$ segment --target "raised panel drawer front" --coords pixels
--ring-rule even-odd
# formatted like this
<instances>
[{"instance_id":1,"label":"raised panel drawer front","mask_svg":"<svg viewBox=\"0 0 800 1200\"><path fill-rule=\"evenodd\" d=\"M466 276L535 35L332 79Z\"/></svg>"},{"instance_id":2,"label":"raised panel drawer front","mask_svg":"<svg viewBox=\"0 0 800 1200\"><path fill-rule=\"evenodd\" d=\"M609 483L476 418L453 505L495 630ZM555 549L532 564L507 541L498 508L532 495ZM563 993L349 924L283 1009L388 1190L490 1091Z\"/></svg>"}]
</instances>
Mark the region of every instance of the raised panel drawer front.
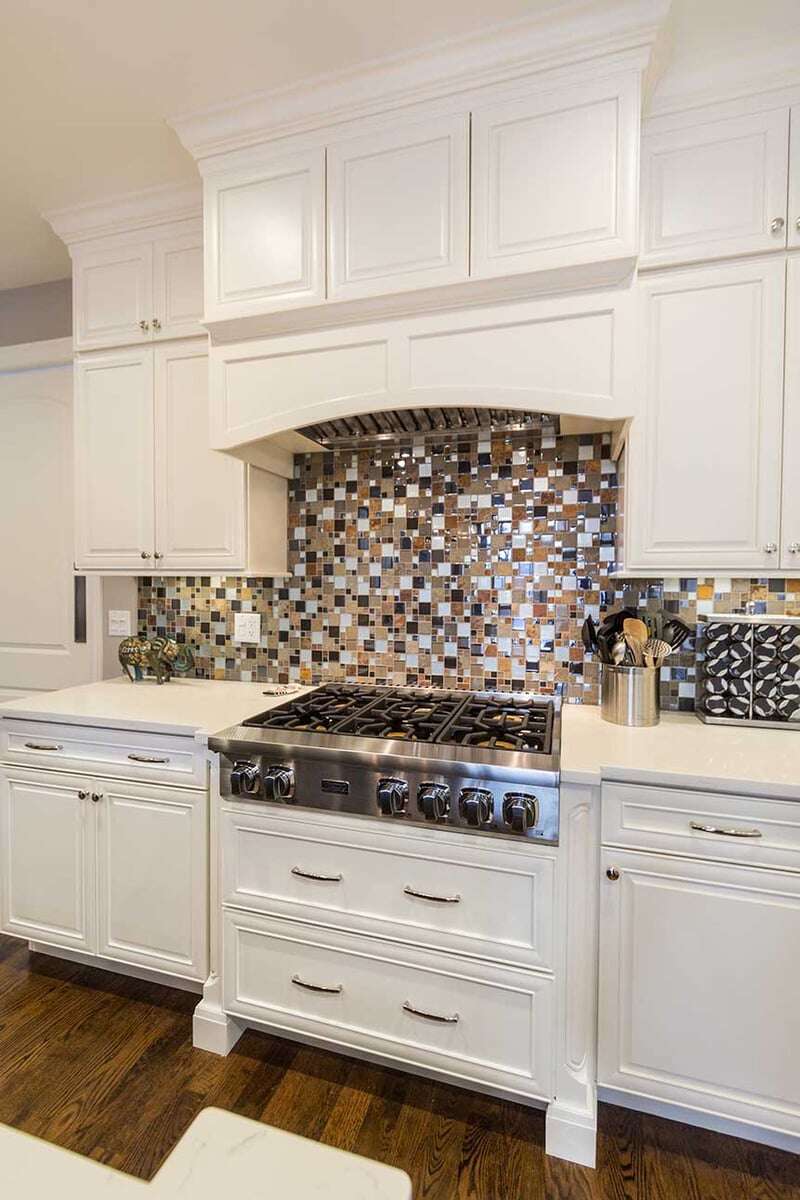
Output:
<instances>
[{"instance_id":1,"label":"raised panel drawer front","mask_svg":"<svg viewBox=\"0 0 800 1200\"><path fill-rule=\"evenodd\" d=\"M74 253L74 275L73 290L75 349L82 350L130 343L137 344L151 340L150 325L153 314L153 289L152 284L153 256L150 242L99 248L77 248Z\"/></svg>"},{"instance_id":2,"label":"raised panel drawer front","mask_svg":"<svg viewBox=\"0 0 800 1200\"><path fill-rule=\"evenodd\" d=\"M655 266L780 249L786 246L786 212L789 109L780 109L659 131L646 133L642 143L642 250L639 267Z\"/></svg>"},{"instance_id":3,"label":"raised panel drawer front","mask_svg":"<svg viewBox=\"0 0 800 1200\"><path fill-rule=\"evenodd\" d=\"M0 838L2 842L0 886L2 897L2 928L6 933L88 953L95 952L95 904L94 900L95 818L91 780L45 772L33 772L0 767Z\"/></svg>"},{"instance_id":4,"label":"raised panel drawer front","mask_svg":"<svg viewBox=\"0 0 800 1200\"><path fill-rule=\"evenodd\" d=\"M5 718L0 724L0 758L10 763L41 766L51 769L168 783L205 788L207 777L207 764L201 748L190 737L182 738L131 731Z\"/></svg>"},{"instance_id":5,"label":"raised panel drawer front","mask_svg":"<svg viewBox=\"0 0 800 1200\"><path fill-rule=\"evenodd\" d=\"M468 163L469 117L465 115L427 120L328 147L327 159L330 284L330 298L361 297L460 281L468 278Z\"/></svg>"},{"instance_id":6,"label":"raised panel drawer front","mask_svg":"<svg viewBox=\"0 0 800 1200\"><path fill-rule=\"evenodd\" d=\"M378 1055L400 1067L406 1064L435 1069L465 1082L474 1081L504 1087L526 1097L551 1099L552 980L532 973L498 968L424 951L293 922L227 910L224 914L224 1007L227 1012L269 1025L273 1029L306 1034Z\"/></svg>"},{"instance_id":7,"label":"raised panel drawer front","mask_svg":"<svg viewBox=\"0 0 800 1200\"><path fill-rule=\"evenodd\" d=\"M294 812L289 819L261 814L250 807L223 811L223 903L290 917L345 925L359 932L372 933L508 963L546 968L552 965L555 858L527 846L518 851L487 848L485 838L437 838L437 857L430 857L430 836L426 830L418 835L390 836L336 823L305 820Z\"/></svg>"},{"instance_id":8,"label":"raised panel drawer front","mask_svg":"<svg viewBox=\"0 0 800 1200\"><path fill-rule=\"evenodd\" d=\"M606 844L768 867L800 870L800 804L790 801L644 786L639 784L608 782L602 786L602 842Z\"/></svg>"},{"instance_id":9,"label":"raised panel drawer front","mask_svg":"<svg viewBox=\"0 0 800 1200\"><path fill-rule=\"evenodd\" d=\"M783 1131L800 1133L800 973L796 948L800 943L800 875L607 849L602 854L599 1043L599 1084ZM617 880L608 880L606 870L619 871Z\"/></svg>"},{"instance_id":10,"label":"raised panel drawer front","mask_svg":"<svg viewBox=\"0 0 800 1200\"><path fill-rule=\"evenodd\" d=\"M324 219L325 161L324 150L318 149L253 166L208 176L204 182L206 318L217 319L258 314L325 299L325 240Z\"/></svg>"},{"instance_id":11,"label":"raised panel drawer front","mask_svg":"<svg viewBox=\"0 0 800 1200\"><path fill-rule=\"evenodd\" d=\"M785 265L777 256L666 272L640 280L644 348L641 385L642 411L631 427L626 537L627 569L658 567L667 571L765 569L778 567L780 517Z\"/></svg>"},{"instance_id":12,"label":"raised panel drawer front","mask_svg":"<svg viewBox=\"0 0 800 1200\"><path fill-rule=\"evenodd\" d=\"M626 75L544 94L536 94L472 112L472 276L484 277L578 265L631 256L637 253L639 85L636 75Z\"/></svg>"}]
</instances>

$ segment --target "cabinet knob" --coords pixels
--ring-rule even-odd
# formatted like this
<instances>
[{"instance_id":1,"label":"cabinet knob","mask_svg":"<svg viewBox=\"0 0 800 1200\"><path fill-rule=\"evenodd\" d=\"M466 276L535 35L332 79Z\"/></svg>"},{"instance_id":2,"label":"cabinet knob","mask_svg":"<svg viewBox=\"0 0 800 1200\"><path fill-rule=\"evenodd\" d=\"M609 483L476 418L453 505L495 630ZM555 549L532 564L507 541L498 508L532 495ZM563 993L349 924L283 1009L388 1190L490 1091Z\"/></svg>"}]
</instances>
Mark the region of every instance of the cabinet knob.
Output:
<instances>
[{"instance_id":1,"label":"cabinet knob","mask_svg":"<svg viewBox=\"0 0 800 1200\"><path fill-rule=\"evenodd\" d=\"M80 800L84 800L88 798L89 794L86 790L79 790L77 795Z\"/></svg>"},{"instance_id":2,"label":"cabinet knob","mask_svg":"<svg viewBox=\"0 0 800 1200\"><path fill-rule=\"evenodd\" d=\"M611 867L606 870L606 874L607 878L611 881L617 881L620 876L619 870L615 867Z\"/></svg>"},{"instance_id":3,"label":"cabinet knob","mask_svg":"<svg viewBox=\"0 0 800 1200\"><path fill-rule=\"evenodd\" d=\"M793 542L789 544L788 549L789 553L794 554L800 553L800 542Z\"/></svg>"},{"instance_id":4,"label":"cabinet knob","mask_svg":"<svg viewBox=\"0 0 800 1200\"><path fill-rule=\"evenodd\" d=\"M94 791L91 795L91 799L94 803L98 803L103 797L103 793L95 793Z\"/></svg>"},{"instance_id":5,"label":"cabinet knob","mask_svg":"<svg viewBox=\"0 0 800 1200\"><path fill-rule=\"evenodd\" d=\"M153 556L155 560L159 560L163 558L163 554L159 552L155 552Z\"/></svg>"},{"instance_id":6,"label":"cabinet knob","mask_svg":"<svg viewBox=\"0 0 800 1200\"><path fill-rule=\"evenodd\" d=\"M144 333L148 332L150 328L150 323L143 319L139 321L139 326L140 330Z\"/></svg>"},{"instance_id":7,"label":"cabinet knob","mask_svg":"<svg viewBox=\"0 0 800 1200\"><path fill-rule=\"evenodd\" d=\"M161 325L160 320L156 317L152 317L152 327L154 331L158 331L161 329Z\"/></svg>"},{"instance_id":8,"label":"cabinet knob","mask_svg":"<svg viewBox=\"0 0 800 1200\"><path fill-rule=\"evenodd\" d=\"M764 552L768 554L774 554L778 548L776 543L772 542L768 542L764 547Z\"/></svg>"},{"instance_id":9,"label":"cabinet knob","mask_svg":"<svg viewBox=\"0 0 800 1200\"><path fill-rule=\"evenodd\" d=\"M773 219L770 226L772 232L777 233L781 232L785 223L784 218L779 216Z\"/></svg>"},{"instance_id":10,"label":"cabinet knob","mask_svg":"<svg viewBox=\"0 0 800 1200\"><path fill-rule=\"evenodd\" d=\"M143 550L141 553L141 559L146 560L150 559L151 555L147 552Z\"/></svg>"},{"instance_id":11,"label":"cabinet knob","mask_svg":"<svg viewBox=\"0 0 800 1200\"><path fill-rule=\"evenodd\" d=\"M799 232L800 230L800 218L799 216L796 220L796 227Z\"/></svg>"}]
</instances>

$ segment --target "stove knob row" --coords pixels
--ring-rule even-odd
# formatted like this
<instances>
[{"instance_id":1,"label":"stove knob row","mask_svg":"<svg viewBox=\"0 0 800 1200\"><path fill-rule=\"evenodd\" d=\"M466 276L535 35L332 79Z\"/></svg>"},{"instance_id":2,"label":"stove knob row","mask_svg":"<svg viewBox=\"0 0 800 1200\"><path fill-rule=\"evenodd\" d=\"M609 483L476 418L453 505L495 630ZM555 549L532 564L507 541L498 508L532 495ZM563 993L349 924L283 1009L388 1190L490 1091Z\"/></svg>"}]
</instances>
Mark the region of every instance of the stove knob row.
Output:
<instances>
[{"instance_id":1,"label":"stove knob row","mask_svg":"<svg viewBox=\"0 0 800 1200\"><path fill-rule=\"evenodd\" d=\"M538 804L535 796L525 793L510 792L505 795L503 801L503 819L516 832L523 833L537 824L538 818Z\"/></svg>"},{"instance_id":2,"label":"stove knob row","mask_svg":"<svg viewBox=\"0 0 800 1200\"><path fill-rule=\"evenodd\" d=\"M260 794L261 782L261 775L258 765L248 760L237 760L231 771L230 783L232 794L239 796L251 796Z\"/></svg>"},{"instance_id":3,"label":"stove knob row","mask_svg":"<svg viewBox=\"0 0 800 1200\"><path fill-rule=\"evenodd\" d=\"M493 818L493 796L490 790L479 788L468 788L462 790L459 797L459 808L462 816L470 826L478 827L489 824Z\"/></svg>"},{"instance_id":4,"label":"stove knob row","mask_svg":"<svg viewBox=\"0 0 800 1200\"><path fill-rule=\"evenodd\" d=\"M380 778L377 789L377 797L379 808L384 815L396 815L405 811L409 795L409 788L407 782L394 778Z\"/></svg>"},{"instance_id":5,"label":"stove knob row","mask_svg":"<svg viewBox=\"0 0 800 1200\"><path fill-rule=\"evenodd\" d=\"M268 800L278 801L292 799L294 792L294 772L291 767L284 765L271 765L264 771L263 782L265 795Z\"/></svg>"},{"instance_id":6,"label":"stove knob row","mask_svg":"<svg viewBox=\"0 0 800 1200\"><path fill-rule=\"evenodd\" d=\"M433 783L424 783L419 785L417 795L417 802L419 810L428 821L435 821L444 819L448 814L450 809L450 791L446 785Z\"/></svg>"}]
</instances>

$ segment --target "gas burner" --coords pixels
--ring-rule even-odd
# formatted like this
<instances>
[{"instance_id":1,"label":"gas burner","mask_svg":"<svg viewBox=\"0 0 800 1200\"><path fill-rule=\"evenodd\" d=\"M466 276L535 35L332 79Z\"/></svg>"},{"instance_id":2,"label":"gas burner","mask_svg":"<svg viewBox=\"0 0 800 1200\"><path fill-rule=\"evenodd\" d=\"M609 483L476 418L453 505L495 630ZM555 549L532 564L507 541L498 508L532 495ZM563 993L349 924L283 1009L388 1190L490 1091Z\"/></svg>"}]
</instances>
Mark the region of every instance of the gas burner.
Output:
<instances>
[{"instance_id":1,"label":"gas burner","mask_svg":"<svg viewBox=\"0 0 800 1200\"><path fill-rule=\"evenodd\" d=\"M359 712L344 723L336 732L358 736L418 742L433 742L442 728L450 721L463 702L463 696L446 692L421 691L408 689L390 693L379 699L364 712Z\"/></svg>"},{"instance_id":2,"label":"gas burner","mask_svg":"<svg viewBox=\"0 0 800 1200\"><path fill-rule=\"evenodd\" d=\"M368 686L331 684L275 708L267 710L243 722L243 726L325 733L333 732L352 715L370 706L387 693L387 689Z\"/></svg>"},{"instance_id":3,"label":"gas burner","mask_svg":"<svg viewBox=\"0 0 800 1200\"><path fill-rule=\"evenodd\" d=\"M552 740L553 704L546 700L526 698L514 699L506 697L471 695L438 739L442 743L488 749L542 753L549 753Z\"/></svg>"}]
</instances>

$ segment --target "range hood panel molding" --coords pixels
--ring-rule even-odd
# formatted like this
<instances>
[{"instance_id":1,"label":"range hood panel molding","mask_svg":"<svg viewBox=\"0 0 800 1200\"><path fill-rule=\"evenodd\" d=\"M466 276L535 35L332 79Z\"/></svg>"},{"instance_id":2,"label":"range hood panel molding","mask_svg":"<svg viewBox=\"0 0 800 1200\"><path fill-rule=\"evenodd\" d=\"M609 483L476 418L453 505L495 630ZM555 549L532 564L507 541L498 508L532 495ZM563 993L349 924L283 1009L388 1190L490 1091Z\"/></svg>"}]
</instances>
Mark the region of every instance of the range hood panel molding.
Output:
<instances>
[{"instance_id":1,"label":"range hood panel molding","mask_svg":"<svg viewBox=\"0 0 800 1200\"><path fill-rule=\"evenodd\" d=\"M634 416L635 306L630 288L548 298L482 309L431 315L366 326L215 346L211 348L212 446L259 463L260 443L282 434L339 418L396 409L445 408L492 408L619 421Z\"/></svg>"}]
</instances>

